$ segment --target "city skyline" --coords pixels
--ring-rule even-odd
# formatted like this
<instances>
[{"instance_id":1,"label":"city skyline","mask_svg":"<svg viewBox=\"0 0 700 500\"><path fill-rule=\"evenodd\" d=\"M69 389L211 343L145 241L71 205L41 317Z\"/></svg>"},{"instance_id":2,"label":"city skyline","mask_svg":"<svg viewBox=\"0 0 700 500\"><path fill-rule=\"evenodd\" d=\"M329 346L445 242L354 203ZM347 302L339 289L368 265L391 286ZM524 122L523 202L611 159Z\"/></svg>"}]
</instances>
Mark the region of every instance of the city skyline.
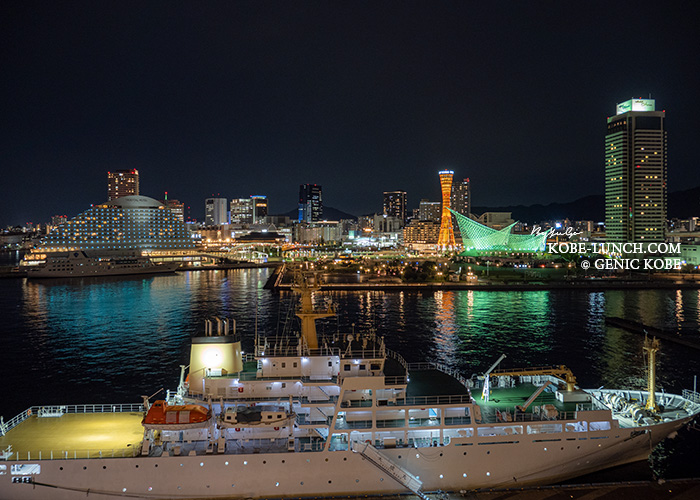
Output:
<instances>
[{"instance_id":1,"label":"city skyline","mask_svg":"<svg viewBox=\"0 0 700 500\"><path fill-rule=\"evenodd\" d=\"M562 202L604 192L604 121L616 104L633 97L655 98L667 112L668 128L673 139L668 152L668 192L700 186L700 174L691 157L695 134L692 98L697 85L695 48L700 40L692 19L682 7L642 3L612 5L594 2L585 8L555 4L489 6L465 2L391 4L362 2L344 5L311 2L267 4L171 4L158 2L101 5L85 2L49 6L27 2L4 5L3 94L6 98L2 116L3 188L0 193L0 226L46 222L55 214L76 215L90 205L104 202L104 172L136 169L142 174L141 193L160 200L167 193L192 208L192 217L203 220L203 201L215 191L229 198L266 193L271 215L287 212L297 205L297 186L308 182L323 185L326 205L357 215L381 211L383 191L406 190L410 209L422 199L439 200L440 188L434 172L447 168L472 181L472 206L492 206Z\"/></svg>"}]
</instances>

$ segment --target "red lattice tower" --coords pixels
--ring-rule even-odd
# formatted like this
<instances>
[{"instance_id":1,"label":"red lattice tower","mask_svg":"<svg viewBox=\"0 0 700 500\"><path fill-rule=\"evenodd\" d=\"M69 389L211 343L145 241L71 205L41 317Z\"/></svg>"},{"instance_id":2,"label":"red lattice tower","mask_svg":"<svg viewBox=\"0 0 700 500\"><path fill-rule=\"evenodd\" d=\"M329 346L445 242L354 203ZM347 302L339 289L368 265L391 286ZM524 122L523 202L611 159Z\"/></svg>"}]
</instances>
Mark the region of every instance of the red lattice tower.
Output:
<instances>
[{"instance_id":1,"label":"red lattice tower","mask_svg":"<svg viewBox=\"0 0 700 500\"><path fill-rule=\"evenodd\" d=\"M450 170L439 171L442 195L442 202L441 225L438 240L438 246L452 248L456 246L452 222L452 218L450 210L450 205L452 182L454 172Z\"/></svg>"}]
</instances>

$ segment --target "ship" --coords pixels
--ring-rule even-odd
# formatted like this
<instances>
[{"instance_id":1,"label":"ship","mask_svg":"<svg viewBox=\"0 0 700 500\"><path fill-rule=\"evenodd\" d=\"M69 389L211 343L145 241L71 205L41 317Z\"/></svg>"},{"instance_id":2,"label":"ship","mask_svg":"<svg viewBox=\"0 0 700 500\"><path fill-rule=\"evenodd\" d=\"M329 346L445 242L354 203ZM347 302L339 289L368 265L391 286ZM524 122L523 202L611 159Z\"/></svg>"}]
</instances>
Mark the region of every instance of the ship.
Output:
<instances>
[{"instance_id":1,"label":"ship","mask_svg":"<svg viewBox=\"0 0 700 500\"><path fill-rule=\"evenodd\" d=\"M28 278L61 278L84 277L113 276L149 274L172 273L180 267L180 262L154 262L150 257L136 253L119 255L109 254L99 255L89 253L83 249L74 251L56 252L47 253L35 252L26 255L24 260L20 264L20 269L26 270Z\"/></svg>"},{"instance_id":2,"label":"ship","mask_svg":"<svg viewBox=\"0 0 700 500\"><path fill-rule=\"evenodd\" d=\"M335 317L337 308L320 296L320 281L311 273L297 272L294 289L301 298L292 313L299 319L300 331L285 335L254 332L254 352L243 353L235 321L227 318L207 319L203 333L192 338L189 366L180 366L179 385L159 400L123 405L33 406L8 422L0 421L0 499L111 499L118 497L151 499L278 498L305 498L413 494L425 499L432 492L461 492L551 484L607 468L647 458L653 447L700 413L700 394L691 390L672 395L655 389L653 367L658 340L645 343L650 374L647 390L581 389L567 366L499 368L503 355L484 374L467 378L452 369L435 363L409 363L398 353L387 348L383 338L372 331L325 335L317 333L316 320Z\"/></svg>"}]
</instances>

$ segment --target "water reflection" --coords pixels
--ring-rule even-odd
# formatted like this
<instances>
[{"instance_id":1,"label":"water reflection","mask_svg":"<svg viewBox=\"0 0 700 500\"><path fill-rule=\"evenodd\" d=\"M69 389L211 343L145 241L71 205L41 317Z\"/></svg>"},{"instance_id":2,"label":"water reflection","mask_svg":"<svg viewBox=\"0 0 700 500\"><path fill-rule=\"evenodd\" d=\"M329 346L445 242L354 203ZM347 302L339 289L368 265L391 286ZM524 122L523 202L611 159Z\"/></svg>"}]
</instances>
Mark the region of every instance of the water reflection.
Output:
<instances>
[{"instance_id":1,"label":"water reflection","mask_svg":"<svg viewBox=\"0 0 700 500\"><path fill-rule=\"evenodd\" d=\"M191 272L168 276L37 282L6 280L0 282L0 347L7 360L0 368L5 386L12 388L0 412L13 415L30 404L137 401L140 394L151 394L161 387L172 388L177 384L178 364L188 363L190 335L199 330L207 316L225 316L235 319L246 352L252 349L256 324L260 332L273 335L296 330L298 321L293 315L297 295L287 292L274 293L262 288L270 272L266 268L210 272ZM644 372L641 350L643 336L605 326L606 315L629 318L697 338L700 319L700 296L697 290L671 291L652 290L595 292L563 291L509 292L459 291L429 292L332 292L332 300L338 304L338 318L322 320L318 332L332 336L340 332L376 330L385 339L388 347L402 354L409 362L434 361L454 367L466 375L484 371L502 353L506 353L505 367L564 364L572 369L583 387L637 385ZM670 391L692 384L692 375L700 372L700 358L695 351L662 342L658 369L659 385ZM314 294L314 304L326 305L328 294Z\"/></svg>"}]
</instances>

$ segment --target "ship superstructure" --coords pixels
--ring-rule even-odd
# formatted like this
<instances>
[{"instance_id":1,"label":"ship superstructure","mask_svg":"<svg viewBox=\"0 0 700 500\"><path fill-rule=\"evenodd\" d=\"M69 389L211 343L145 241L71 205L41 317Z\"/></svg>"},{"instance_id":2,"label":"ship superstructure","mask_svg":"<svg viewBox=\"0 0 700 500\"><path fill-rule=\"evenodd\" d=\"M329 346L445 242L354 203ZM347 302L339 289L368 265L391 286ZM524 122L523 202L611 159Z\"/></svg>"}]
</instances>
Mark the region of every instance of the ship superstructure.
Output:
<instances>
[{"instance_id":1,"label":"ship superstructure","mask_svg":"<svg viewBox=\"0 0 700 500\"><path fill-rule=\"evenodd\" d=\"M155 262L150 257L139 252L125 252L121 254L93 254L83 250L55 252L47 254L39 252L28 254L21 264L21 268L25 269L29 278L63 278L109 276L170 273L174 272L180 267L180 262Z\"/></svg>"},{"instance_id":2,"label":"ship superstructure","mask_svg":"<svg viewBox=\"0 0 700 500\"><path fill-rule=\"evenodd\" d=\"M420 496L432 491L456 491L550 483L647 457L653 446L700 412L700 396L692 391L682 395L655 394L656 409L647 407L649 391L580 390L569 369L562 366L508 370L491 368L484 378L466 379L444 367L430 363L408 364L373 332L317 335L315 320L335 314L334 306L313 301L320 285L313 274L298 273L295 288L302 298L295 315L300 318L301 333L287 337L256 335L255 351L244 355L234 322L222 318L207 321L204 335L193 338L188 376L183 366L180 387L162 400L145 404L134 425L141 425L141 439L127 452L84 456L77 453L42 455L12 446L0 462L0 497L23 498L73 498L112 498L118 494L141 498L263 498L379 495L412 492ZM38 408L4 425L4 440L40 419ZM71 415L52 408L64 416L42 417L60 419Z\"/></svg>"}]
</instances>

